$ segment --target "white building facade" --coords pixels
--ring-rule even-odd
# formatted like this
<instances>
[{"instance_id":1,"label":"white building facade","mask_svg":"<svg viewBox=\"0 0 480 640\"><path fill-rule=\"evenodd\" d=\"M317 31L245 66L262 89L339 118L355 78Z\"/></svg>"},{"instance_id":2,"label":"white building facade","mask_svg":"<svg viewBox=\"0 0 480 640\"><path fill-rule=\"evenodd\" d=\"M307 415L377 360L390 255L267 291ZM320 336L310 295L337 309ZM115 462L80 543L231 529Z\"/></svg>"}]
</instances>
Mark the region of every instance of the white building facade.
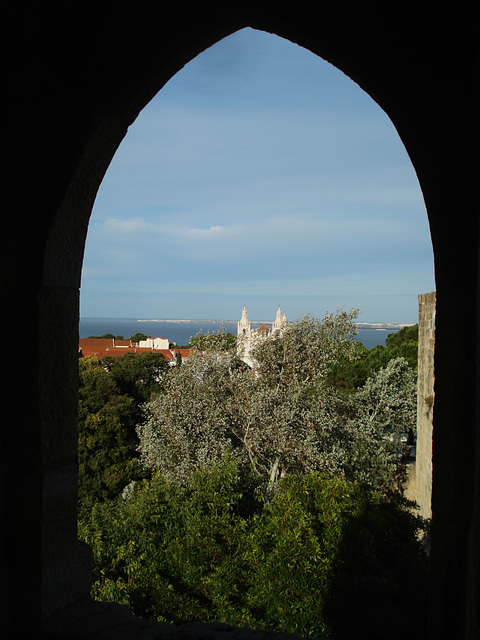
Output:
<instances>
[{"instance_id":1,"label":"white building facade","mask_svg":"<svg viewBox=\"0 0 480 640\"><path fill-rule=\"evenodd\" d=\"M241 319L237 324L237 355L247 364L252 368L255 368L255 363L251 354L252 350L259 340L264 340L274 336L280 332L287 322L286 314L282 314L280 307L278 308L275 319L272 323L271 329L265 324L260 325L257 329L253 329L251 323L248 319L246 307L244 306Z\"/></svg>"},{"instance_id":2,"label":"white building facade","mask_svg":"<svg viewBox=\"0 0 480 640\"><path fill-rule=\"evenodd\" d=\"M168 339L162 338L148 338L139 342L138 345L141 348L150 348L153 350L165 349L169 349L169 343Z\"/></svg>"}]
</instances>

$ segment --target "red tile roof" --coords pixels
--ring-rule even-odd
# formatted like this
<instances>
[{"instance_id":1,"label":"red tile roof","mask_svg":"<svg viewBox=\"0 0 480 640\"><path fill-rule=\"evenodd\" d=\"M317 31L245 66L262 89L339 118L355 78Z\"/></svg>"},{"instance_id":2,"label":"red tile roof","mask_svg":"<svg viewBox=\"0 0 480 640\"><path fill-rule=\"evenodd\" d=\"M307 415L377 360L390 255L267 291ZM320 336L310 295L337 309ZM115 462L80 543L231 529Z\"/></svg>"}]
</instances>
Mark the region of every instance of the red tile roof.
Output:
<instances>
[{"instance_id":1,"label":"red tile roof","mask_svg":"<svg viewBox=\"0 0 480 640\"><path fill-rule=\"evenodd\" d=\"M263 324L255 330L257 331L255 332L262 333L270 333L271 331L270 327L269 329L265 324Z\"/></svg>"},{"instance_id":2,"label":"red tile roof","mask_svg":"<svg viewBox=\"0 0 480 640\"><path fill-rule=\"evenodd\" d=\"M180 354L182 358L186 358L190 356L190 355L193 350L189 349L175 349L175 352Z\"/></svg>"},{"instance_id":3,"label":"red tile roof","mask_svg":"<svg viewBox=\"0 0 480 640\"><path fill-rule=\"evenodd\" d=\"M120 357L128 353L159 353L169 362L174 359L176 353L180 352L182 359L188 358L191 352L191 349L156 349L154 350L150 347L144 348L140 348L134 344L129 340L114 340L110 338L81 338L79 341L79 351L83 357L93 356L101 359L106 356L115 357Z\"/></svg>"},{"instance_id":4,"label":"red tile roof","mask_svg":"<svg viewBox=\"0 0 480 640\"><path fill-rule=\"evenodd\" d=\"M115 347L128 347L132 346L132 344L131 340L127 339L128 340L119 340L115 339Z\"/></svg>"}]
</instances>

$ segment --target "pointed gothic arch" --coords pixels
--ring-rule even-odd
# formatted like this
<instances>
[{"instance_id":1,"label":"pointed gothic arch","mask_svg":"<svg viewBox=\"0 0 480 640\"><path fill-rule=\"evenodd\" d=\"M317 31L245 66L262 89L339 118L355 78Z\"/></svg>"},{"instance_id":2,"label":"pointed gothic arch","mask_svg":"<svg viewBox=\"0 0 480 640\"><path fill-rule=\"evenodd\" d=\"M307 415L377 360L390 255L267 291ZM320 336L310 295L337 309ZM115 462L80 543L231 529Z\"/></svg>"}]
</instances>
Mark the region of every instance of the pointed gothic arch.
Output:
<instances>
[{"instance_id":1,"label":"pointed gothic arch","mask_svg":"<svg viewBox=\"0 0 480 640\"><path fill-rule=\"evenodd\" d=\"M55 613L62 637L69 637L72 619L69 608L89 597L88 553L76 541L76 362L78 327L78 292L86 230L95 195L114 152L139 112L175 72L209 45L244 26L266 30L293 41L323 57L352 78L384 109L396 127L416 170L427 207L434 250L437 288L435 411L431 615L431 637L476 638L480 605L480 474L478 296L479 285L478 188L478 42L475 17L459 7L443 13L412 6L371 8L360 4L346 11L342 5L323 6L320 17L313 19L309 8L262 1L229 8L204 3L187 10L148 2L125 13L107 2L95 9L74 3L41 12L14 6L9 8L12 59L4 77L6 119L10 126L5 142L9 162L5 201L2 294L11 312L5 323L5 335L28 336L29 367L16 358L5 384L5 405L14 410L2 432L2 576L4 625L15 630L12 637L38 635L39 626Z\"/></svg>"}]
</instances>

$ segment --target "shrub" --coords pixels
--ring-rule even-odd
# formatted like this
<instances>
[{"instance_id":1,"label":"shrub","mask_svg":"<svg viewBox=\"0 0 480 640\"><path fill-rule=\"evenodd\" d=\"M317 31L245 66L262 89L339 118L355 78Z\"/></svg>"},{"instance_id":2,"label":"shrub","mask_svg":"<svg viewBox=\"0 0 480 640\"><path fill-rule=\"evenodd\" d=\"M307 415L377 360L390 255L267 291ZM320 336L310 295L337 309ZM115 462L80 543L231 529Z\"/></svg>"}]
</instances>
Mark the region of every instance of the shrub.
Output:
<instances>
[{"instance_id":1,"label":"shrub","mask_svg":"<svg viewBox=\"0 0 480 640\"><path fill-rule=\"evenodd\" d=\"M359 484L317 473L283 478L272 501L264 502L257 499L258 481L240 474L236 463L227 457L217 466L195 472L189 487L177 485L157 474L150 480L137 483L129 499L96 504L89 519L80 523L81 537L93 547L94 567L93 597L127 603L136 614L170 622L214 621L269 631L282 631L304 636L395 638L405 631L398 620L408 620L409 630L422 628L425 613L428 564L416 534L425 524L407 509L400 499L386 499Z\"/></svg>"}]
</instances>

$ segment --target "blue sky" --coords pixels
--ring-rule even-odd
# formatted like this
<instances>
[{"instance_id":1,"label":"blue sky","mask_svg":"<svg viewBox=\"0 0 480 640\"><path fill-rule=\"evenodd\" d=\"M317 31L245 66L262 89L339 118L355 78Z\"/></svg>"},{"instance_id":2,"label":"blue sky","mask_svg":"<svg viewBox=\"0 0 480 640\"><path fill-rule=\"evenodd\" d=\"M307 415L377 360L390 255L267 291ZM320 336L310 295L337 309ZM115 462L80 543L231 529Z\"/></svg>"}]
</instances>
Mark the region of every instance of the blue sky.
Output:
<instances>
[{"instance_id":1,"label":"blue sky","mask_svg":"<svg viewBox=\"0 0 480 640\"><path fill-rule=\"evenodd\" d=\"M81 286L81 317L188 318L236 319L246 304L251 319L273 317L279 304L290 320L307 313L320 316L339 307L361 307L360 321L417 322L417 294L434 290L433 255L424 202L412 164L390 120L373 100L339 70L306 50L277 37L247 28L220 42L196 58L168 82L137 118L117 151L97 195L88 232Z\"/></svg>"}]
</instances>

